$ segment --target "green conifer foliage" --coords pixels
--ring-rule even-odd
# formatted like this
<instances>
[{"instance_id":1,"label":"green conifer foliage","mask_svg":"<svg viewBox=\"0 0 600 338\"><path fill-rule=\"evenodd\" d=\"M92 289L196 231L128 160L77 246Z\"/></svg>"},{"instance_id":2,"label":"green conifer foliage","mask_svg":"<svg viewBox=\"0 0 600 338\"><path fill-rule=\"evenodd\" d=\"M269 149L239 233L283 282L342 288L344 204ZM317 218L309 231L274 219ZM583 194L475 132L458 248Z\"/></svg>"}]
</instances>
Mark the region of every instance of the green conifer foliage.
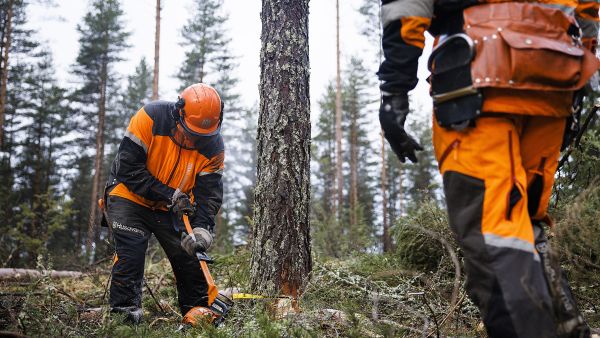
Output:
<instances>
[{"instance_id":1,"label":"green conifer foliage","mask_svg":"<svg viewBox=\"0 0 600 338\"><path fill-rule=\"evenodd\" d=\"M361 251L366 249L372 244L375 233L374 198L376 186L378 182L375 173L379 173L375 162L377 157L368 135L371 127L370 118L375 112L369 110L369 104L373 102L373 97L371 89L374 85L369 73L361 59L353 57L345 68L347 69L343 88L343 106L345 126L347 133L347 149L344 160L348 164L347 185L348 242L350 251Z\"/></svg>"},{"instance_id":2,"label":"green conifer foliage","mask_svg":"<svg viewBox=\"0 0 600 338\"><path fill-rule=\"evenodd\" d=\"M222 12L222 0L195 0L192 16L181 31L181 46L185 52L185 59L177 75L180 82L180 90L194 83L201 82L207 83L216 88L224 104L224 117L222 133L226 146L224 181L224 201L216 220L217 243L214 250L230 251L234 242L244 242L246 236L250 232L248 218L251 214L252 206L252 193L255 180L256 162L254 158L256 151L255 139L258 114L256 109L247 109L242 107L239 93L235 90L238 80L234 72L237 67L236 58L230 51L231 40L228 36L226 26L228 15Z\"/></svg>"},{"instance_id":3,"label":"green conifer foliage","mask_svg":"<svg viewBox=\"0 0 600 338\"><path fill-rule=\"evenodd\" d=\"M217 73L218 70L222 70L227 67L223 60L229 57L227 47L229 40L225 35L224 27L227 17L221 13L222 0L195 0L194 3L193 15L181 31L181 46L185 51L185 60L177 75L181 83L180 91L191 84L199 82L214 84L217 78L222 75Z\"/></svg>"},{"instance_id":4,"label":"green conifer foliage","mask_svg":"<svg viewBox=\"0 0 600 338\"><path fill-rule=\"evenodd\" d=\"M311 152L313 164L311 191L312 197L311 219L312 229L312 238L315 252L332 257L341 257L343 242L341 224L334 213L335 185L335 89L334 83L330 82L323 95L318 101L319 111L318 119L315 126L316 131L312 139Z\"/></svg>"},{"instance_id":5,"label":"green conifer foliage","mask_svg":"<svg viewBox=\"0 0 600 338\"><path fill-rule=\"evenodd\" d=\"M112 70L113 65L122 60L122 51L128 47L126 40L129 35L124 28L123 17L124 13L118 0L96 0L91 2L90 7L81 24L76 27L80 35L79 41L80 49L72 72L82 81L76 95L77 100L81 103L81 112L88 118L82 119L91 123L87 127L90 135L94 135L95 152L93 181L89 198L90 212L86 245L88 255L93 259L93 252L92 247L96 237L96 223L98 222L97 201L103 183L105 168L104 150L106 133L105 126L105 121L107 114L108 95L117 83L115 74Z\"/></svg>"}]
</instances>

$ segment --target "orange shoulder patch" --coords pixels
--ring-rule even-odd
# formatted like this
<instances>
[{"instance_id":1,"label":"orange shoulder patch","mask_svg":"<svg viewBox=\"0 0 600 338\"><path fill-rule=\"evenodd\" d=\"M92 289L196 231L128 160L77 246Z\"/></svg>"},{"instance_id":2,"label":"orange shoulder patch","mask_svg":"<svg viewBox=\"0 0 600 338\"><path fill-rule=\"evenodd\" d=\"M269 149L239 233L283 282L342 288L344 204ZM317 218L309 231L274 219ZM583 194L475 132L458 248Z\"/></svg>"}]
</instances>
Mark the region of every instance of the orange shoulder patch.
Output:
<instances>
[{"instance_id":1,"label":"orange shoulder patch","mask_svg":"<svg viewBox=\"0 0 600 338\"><path fill-rule=\"evenodd\" d=\"M424 48L425 42L425 32L429 27L431 23L431 18L412 16L401 18L401 36L406 44L421 48Z\"/></svg>"}]
</instances>

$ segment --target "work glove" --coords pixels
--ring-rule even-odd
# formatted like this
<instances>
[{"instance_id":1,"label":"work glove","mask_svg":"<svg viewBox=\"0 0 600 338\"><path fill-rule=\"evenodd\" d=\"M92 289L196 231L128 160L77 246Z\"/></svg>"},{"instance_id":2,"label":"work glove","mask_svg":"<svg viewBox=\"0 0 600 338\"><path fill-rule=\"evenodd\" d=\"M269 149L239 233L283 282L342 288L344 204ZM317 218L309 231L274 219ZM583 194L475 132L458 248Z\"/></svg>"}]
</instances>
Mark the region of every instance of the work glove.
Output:
<instances>
[{"instance_id":1,"label":"work glove","mask_svg":"<svg viewBox=\"0 0 600 338\"><path fill-rule=\"evenodd\" d=\"M174 193L171 199L171 203L169 206L170 211L175 215L177 220L181 220L184 214L186 214L189 216L193 215L194 211L194 207L188 195L184 193L177 189Z\"/></svg>"},{"instance_id":2,"label":"work glove","mask_svg":"<svg viewBox=\"0 0 600 338\"><path fill-rule=\"evenodd\" d=\"M408 157L414 164L418 161L416 155L416 151L424 150L416 140L407 134L404 128L405 121L409 112L408 95L405 93L402 94L383 95L379 115L380 124L384 132L385 137L401 162L404 163Z\"/></svg>"},{"instance_id":3,"label":"work glove","mask_svg":"<svg viewBox=\"0 0 600 338\"><path fill-rule=\"evenodd\" d=\"M193 229L193 233L196 240L189 234L182 233L181 246L187 254L194 257L197 251L204 252L208 250L212 244L213 238L209 231L203 228L198 227Z\"/></svg>"}]
</instances>

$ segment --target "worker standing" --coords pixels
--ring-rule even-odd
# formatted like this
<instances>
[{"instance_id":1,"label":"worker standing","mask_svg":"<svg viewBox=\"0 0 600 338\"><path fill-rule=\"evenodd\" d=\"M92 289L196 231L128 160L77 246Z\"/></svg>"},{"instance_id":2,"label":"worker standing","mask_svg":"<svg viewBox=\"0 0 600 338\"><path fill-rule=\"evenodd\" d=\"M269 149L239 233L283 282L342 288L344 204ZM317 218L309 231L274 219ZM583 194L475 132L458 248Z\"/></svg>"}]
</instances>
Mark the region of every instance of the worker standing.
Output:
<instances>
[{"instance_id":1,"label":"worker standing","mask_svg":"<svg viewBox=\"0 0 600 338\"><path fill-rule=\"evenodd\" d=\"M141 304L145 254L151 234L155 235L170 261L176 280L180 311L184 316L193 308L208 306L207 282L195 255L195 251L206 251L212 244L216 215L222 204L223 187L222 178L224 155L224 145L220 132L223 115L221 99L216 90L209 85L198 83L185 88L176 102L155 101L145 105L132 117L113 164L105 192L107 224L112 228L116 253L112 273L110 292L110 302L111 312L125 313L128 320L137 324L142 318ZM185 232L185 225L181 222L183 214L189 215L196 242Z\"/></svg>"},{"instance_id":2,"label":"worker standing","mask_svg":"<svg viewBox=\"0 0 600 338\"><path fill-rule=\"evenodd\" d=\"M433 143L444 186L450 225L462 250L467 278L466 288L470 297L478 307L490 337L589 337L589 329L578 309L566 279L556 259L552 257L544 231L544 225L553 225L547 210L561 146L577 127L573 111L581 102L582 89L599 67L595 52L598 30L598 2L587 0L502 1L408 0L382 0L382 10L384 59L378 73L382 95L380 122L386 138L402 162L407 158L416 163L415 152L423 149L403 128L409 109L408 92L416 86L418 61L424 46L424 32L429 31L435 38L435 47L429 60L431 91L434 105Z\"/></svg>"}]
</instances>

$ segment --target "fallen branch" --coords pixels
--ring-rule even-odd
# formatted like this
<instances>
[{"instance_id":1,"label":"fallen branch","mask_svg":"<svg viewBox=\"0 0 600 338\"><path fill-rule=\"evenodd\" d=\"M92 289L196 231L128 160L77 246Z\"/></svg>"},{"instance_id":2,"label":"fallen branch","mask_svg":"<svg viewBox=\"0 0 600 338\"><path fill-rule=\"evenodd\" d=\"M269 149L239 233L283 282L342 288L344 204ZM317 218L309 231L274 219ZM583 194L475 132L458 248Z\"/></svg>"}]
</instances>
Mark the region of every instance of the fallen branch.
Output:
<instances>
[{"instance_id":1,"label":"fallen branch","mask_svg":"<svg viewBox=\"0 0 600 338\"><path fill-rule=\"evenodd\" d=\"M0 268L0 280L15 279L25 279L40 278L44 276L48 276L52 278L71 278L83 276L83 272L73 271L66 271L46 270L38 271L40 270L28 269L2 268Z\"/></svg>"}]
</instances>

